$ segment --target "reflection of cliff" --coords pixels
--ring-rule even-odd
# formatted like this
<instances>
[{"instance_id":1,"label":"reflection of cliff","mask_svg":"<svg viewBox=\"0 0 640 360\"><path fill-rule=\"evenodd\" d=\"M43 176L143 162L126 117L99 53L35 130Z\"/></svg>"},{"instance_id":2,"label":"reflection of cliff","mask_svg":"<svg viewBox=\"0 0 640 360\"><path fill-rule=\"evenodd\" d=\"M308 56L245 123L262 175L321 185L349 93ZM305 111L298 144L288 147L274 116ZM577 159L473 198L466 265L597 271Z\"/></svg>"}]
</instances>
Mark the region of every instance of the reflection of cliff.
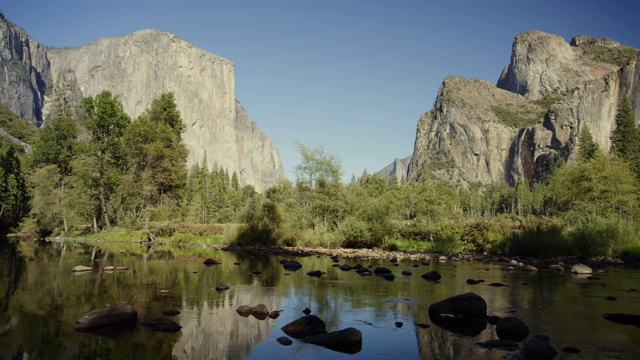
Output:
<instances>
[{"instance_id":1,"label":"reflection of cliff","mask_svg":"<svg viewBox=\"0 0 640 360\"><path fill-rule=\"evenodd\" d=\"M247 305L254 306L260 303L264 304L271 310L277 309L280 303L277 292L265 292L251 285L236 285L234 289L223 293L215 303L204 300L198 307L190 307L185 303L179 320L182 327L180 339L175 343L172 356L178 359L243 359L250 354L258 343L266 339L275 324L273 319L259 320L252 316L244 317L237 314L235 310L241 305Z\"/></svg>"}]
</instances>

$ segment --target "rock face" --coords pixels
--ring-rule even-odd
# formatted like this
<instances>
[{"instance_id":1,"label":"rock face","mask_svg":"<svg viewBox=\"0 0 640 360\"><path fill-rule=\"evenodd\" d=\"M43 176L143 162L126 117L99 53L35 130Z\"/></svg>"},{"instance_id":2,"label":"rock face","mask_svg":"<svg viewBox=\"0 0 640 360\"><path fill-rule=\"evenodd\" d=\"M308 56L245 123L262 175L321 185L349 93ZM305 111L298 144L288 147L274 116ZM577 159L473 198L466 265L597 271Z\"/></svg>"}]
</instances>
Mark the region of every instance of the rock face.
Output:
<instances>
[{"instance_id":1,"label":"rock face","mask_svg":"<svg viewBox=\"0 0 640 360\"><path fill-rule=\"evenodd\" d=\"M588 126L600 147L607 151L610 147L610 135L615 126L616 107L624 94L628 96L636 114L636 120L640 121L640 64L638 50L611 40L582 36L574 37L569 45L561 37L536 31L519 34L514 41L511 60L502 73L496 86L482 80L447 77L440 88L433 109L422 115L418 122L414 150L408 171L408 180L416 180L424 176L432 176L466 185L475 182L485 183L504 182L512 185L521 180L536 180L547 170L552 159L559 156L573 162L577 153L577 136L582 126Z\"/></svg>"},{"instance_id":2,"label":"rock face","mask_svg":"<svg viewBox=\"0 0 640 360\"><path fill-rule=\"evenodd\" d=\"M45 48L35 40L29 37L25 31L11 23L0 13L0 79L0 102L6 105L12 111L22 117L30 120L38 125L42 123L42 111L44 103L45 84L49 75L49 62L47 58Z\"/></svg>"},{"instance_id":3,"label":"rock face","mask_svg":"<svg viewBox=\"0 0 640 360\"><path fill-rule=\"evenodd\" d=\"M407 180L407 176L409 164L411 160L411 156L403 158L397 158L390 164L381 170L376 173L384 178L388 179L389 184L394 180L399 183L403 182Z\"/></svg>"},{"instance_id":4,"label":"rock face","mask_svg":"<svg viewBox=\"0 0 640 360\"><path fill-rule=\"evenodd\" d=\"M84 97L96 95L106 89L119 96L126 113L134 119L150 106L152 101L163 93L174 92L177 107L181 114L186 127L183 139L189 151L187 166L206 161L210 169L216 164L225 168L231 174L236 171L241 185L253 185L259 192L286 178L278 151L273 142L247 114L235 97L234 65L231 61L203 50L173 34L157 30L143 30L125 36L106 38L75 48L45 48L27 36L25 32L7 21L4 17L0 17L0 76L9 80L1 83L0 101L21 116L39 125L43 122L52 106L61 102L76 104Z\"/></svg>"}]
</instances>

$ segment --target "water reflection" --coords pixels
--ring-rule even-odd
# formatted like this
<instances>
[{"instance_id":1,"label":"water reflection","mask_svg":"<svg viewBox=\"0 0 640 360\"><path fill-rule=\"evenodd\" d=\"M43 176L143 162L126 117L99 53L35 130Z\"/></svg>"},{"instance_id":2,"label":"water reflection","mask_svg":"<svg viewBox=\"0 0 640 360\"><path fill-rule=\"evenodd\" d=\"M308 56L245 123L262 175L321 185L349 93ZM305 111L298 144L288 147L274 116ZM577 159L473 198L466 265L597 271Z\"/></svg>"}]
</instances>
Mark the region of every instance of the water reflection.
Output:
<instances>
[{"instance_id":1,"label":"water reflection","mask_svg":"<svg viewBox=\"0 0 640 360\"><path fill-rule=\"evenodd\" d=\"M352 271L341 271L327 256L296 258L304 267L299 271L286 270L280 262L281 257L249 253L232 253L200 248L149 248L136 245L19 242L2 239L0 243L0 346L0 359L21 357L56 359L265 359L299 358L354 359L353 355L295 340L291 346L280 345L275 339L284 335L281 327L303 315L302 310L308 308L326 322L328 332L354 327L363 333L362 347L355 356L359 358L450 359L499 359L507 352L479 348L474 342L496 339L494 326L484 323L470 332L439 320L429 318L428 308L430 304L456 294L474 291L486 300L490 315L520 317L530 328L532 334L548 334L554 347L573 346L582 349L581 359L607 358L633 359L640 351L638 328L613 323L602 319L601 314L607 312L640 313L640 295L628 289L637 288L640 275L633 269L606 270L597 281L574 278L565 273L542 271L534 274L501 271L498 264L468 263L440 263L416 267L416 262L402 261L396 268L386 260L372 260L362 265L390 267L397 276L392 283L374 276L362 277ZM139 326L120 337L73 332L73 322L83 314L95 308L119 301L135 303L141 323L161 316L164 310L175 309L181 313L173 318L183 327L178 333L159 333ZM270 310L283 310L278 318L261 320L253 316L242 317L235 312L239 306L263 304ZM419 275L436 269L443 275L439 283L425 281ZM91 271L76 275L70 272L75 265L90 266ZM205 258L220 260L221 264L208 267L203 264ZM466 284L468 278L481 278L487 282L476 285ZM312 269L326 272L318 278L305 275ZM229 290L219 292L214 289L221 281L229 285ZM340 258L340 264L356 265L360 261ZM497 288L484 285L499 281L509 286ZM412 270L413 276L400 276L401 270ZM127 270L106 271L107 266L121 267ZM609 295L616 295L616 302L602 300ZM427 329L413 324L430 324Z\"/></svg>"}]
</instances>

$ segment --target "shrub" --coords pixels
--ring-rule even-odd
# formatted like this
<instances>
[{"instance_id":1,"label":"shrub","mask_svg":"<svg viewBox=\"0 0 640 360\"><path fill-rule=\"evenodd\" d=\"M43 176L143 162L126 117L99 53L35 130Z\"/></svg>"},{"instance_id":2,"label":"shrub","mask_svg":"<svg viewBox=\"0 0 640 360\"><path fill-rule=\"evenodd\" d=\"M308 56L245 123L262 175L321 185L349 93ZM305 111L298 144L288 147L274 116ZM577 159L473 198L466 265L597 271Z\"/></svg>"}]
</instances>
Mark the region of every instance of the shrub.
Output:
<instances>
[{"instance_id":1,"label":"shrub","mask_svg":"<svg viewBox=\"0 0 640 360\"><path fill-rule=\"evenodd\" d=\"M526 226L520 231L513 232L511 236L507 237L503 245L503 249L508 253L514 255L520 255L540 257L550 257L562 255L570 255L572 251L570 242L565 234L564 227L560 224L536 224Z\"/></svg>"},{"instance_id":2,"label":"shrub","mask_svg":"<svg viewBox=\"0 0 640 360\"><path fill-rule=\"evenodd\" d=\"M637 231L640 230L636 224L624 219L595 217L589 219L574 229L571 235L573 246L579 255L590 257L620 255L623 247L628 244L635 242Z\"/></svg>"}]
</instances>

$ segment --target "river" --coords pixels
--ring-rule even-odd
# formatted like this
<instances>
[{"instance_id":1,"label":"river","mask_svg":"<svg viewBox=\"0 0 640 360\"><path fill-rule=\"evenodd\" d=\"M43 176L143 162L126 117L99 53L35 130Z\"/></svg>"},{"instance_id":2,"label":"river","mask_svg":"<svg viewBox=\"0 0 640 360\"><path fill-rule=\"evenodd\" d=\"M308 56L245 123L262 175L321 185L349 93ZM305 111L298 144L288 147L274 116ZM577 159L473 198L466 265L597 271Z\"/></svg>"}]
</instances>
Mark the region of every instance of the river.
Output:
<instances>
[{"instance_id":1,"label":"river","mask_svg":"<svg viewBox=\"0 0 640 360\"><path fill-rule=\"evenodd\" d=\"M606 321L601 315L608 312L640 313L640 273L636 268L605 267L596 281L543 267L537 272L504 271L504 264L473 261L445 262L432 261L429 265L407 259L394 263L385 259L366 260L341 258L336 263L328 256L287 257L304 265L299 271L286 271L280 263L284 257L256 253L228 252L199 247L177 248L149 248L135 244L52 242L0 238L0 359L376 359L499 359L509 351L482 348L474 343L497 338L493 324L477 334L459 334L433 324L428 315L428 305L454 295L472 291L486 300L489 315L518 317L528 325L532 335L547 335L558 354L557 359L635 359L640 357L640 328ZM163 311L173 309L181 311L174 319L183 327L176 333L156 332L142 326L117 334L97 334L73 331L74 322L88 311L120 300L135 304L140 322L161 316ZM302 316L305 307L325 321L329 331L353 327L362 332L362 349L355 354L341 353L293 339L292 346L281 345L276 339L285 335L280 327ZM373 268L379 266L388 267L396 276L392 282L375 276L361 276L352 271L341 271L335 264L359 264ZM281 310L279 318L260 320L253 316L242 317L235 311L239 306L263 304L270 310ZM439 282L425 281L420 275L436 269L442 276ZM90 266L92 271L73 274L71 270L76 265ZM219 282L229 284L230 290L219 292L214 289ZM580 354L563 353L561 349L568 346L580 349ZM208 258L219 260L220 265L206 266L202 262ZM476 286L465 283L470 278L486 280ZM310 270L320 270L325 273L319 277L307 276ZM104 271L107 266L125 267L118 271ZM495 287L487 284L499 282L509 286ZM410 271L412 275L402 275L401 271ZM428 324L427 329L413 324ZM604 300L613 295L617 300Z\"/></svg>"}]
</instances>

